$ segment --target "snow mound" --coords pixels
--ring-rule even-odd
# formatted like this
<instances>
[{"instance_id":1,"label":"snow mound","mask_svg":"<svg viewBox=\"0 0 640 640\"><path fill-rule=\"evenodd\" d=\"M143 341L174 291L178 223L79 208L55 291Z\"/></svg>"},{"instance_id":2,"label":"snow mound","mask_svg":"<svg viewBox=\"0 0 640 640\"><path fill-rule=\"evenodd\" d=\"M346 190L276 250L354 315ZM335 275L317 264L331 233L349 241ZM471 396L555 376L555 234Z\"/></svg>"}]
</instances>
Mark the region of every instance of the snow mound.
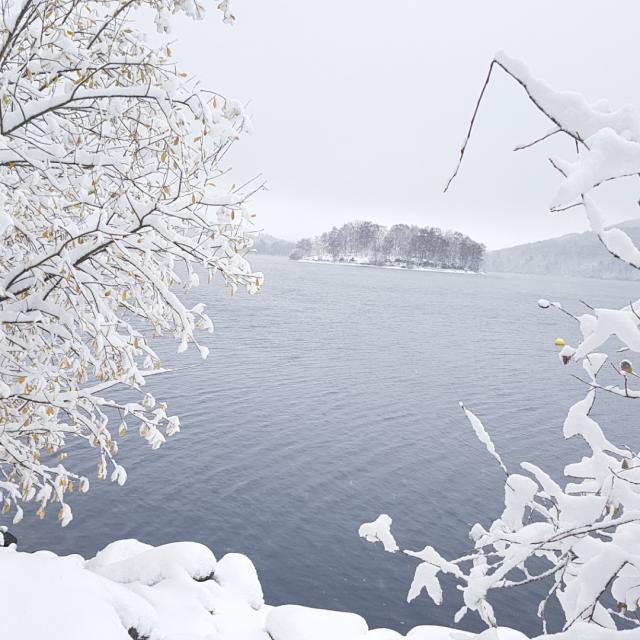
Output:
<instances>
[{"instance_id":1,"label":"snow mound","mask_svg":"<svg viewBox=\"0 0 640 640\"><path fill-rule=\"evenodd\" d=\"M44 551L31 554L0 548L0 576L13 588L3 595L0 610L2 637L30 640L131 640L130 631L135 630L137 637L152 640L270 640L264 629L268 607L258 612L247 601L248 592L255 597L260 585L248 582L250 560L225 562L232 570L235 564L242 568L231 572L235 589L226 589L210 579L216 566L215 556L207 547L194 543L174 543L155 547L133 540L124 540L111 544L87 562L79 555L63 557ZM38 602L37 616L33 611L33 602ZM244 585L244 592L236 586Z\"/></svg>"},{"instance_id":2,"label":"snow mound","mask_svg":"<svg viewBox=\"0 0 640 640\"><path fill-rule=\"evenodd\" d=\"M143 635L152 635L155 624L155 612L145 601L121 586L83 569L83 560L79 557L60 558L48 553L27 554L0 547L0 572L4 584L11 585L11 589L3 590L1 611L2 625L2 637L29 640L43 639L52 640L79 640L87 637L93 640L130 640L128 629L134 627ZM32 607L37 602L37 611Z\"/></svg>"},{"instance_id":3,"label":"snow mound","mask_svg":"<svg viewBox=\"0 0 640 640\"><path fill-rule=\"evenodd\" d=\"M308 608L296 605L284 605L272 609L267 618L266 630L274 640L351 640L364 639L368 629L366 621L356 614L334 611Z\"/></svg>"},{"instance_id":4,"label":"snow mound","mask_svg":"<svg viewBox=\"0 0 640 640\"><path fill-rule=\"evenodd\" d=\"M483 640L486 638L488 640L528 640L526 636L517 631L503 627L499 627L495 630L492 629L477 635L467 632L455 630L440 626L423 625L413 628L406 636L407 640Z\"/></svg>"},{"instance_id":5,"label":"snow mound","mask_svg":"<svg viewBox=\"0 0 640 640\"><path fill-rule=\"evenodd\" d=\"M228 553L217 563L214 574L214 579L223 587L235 593L246 601L253 609L258 610L264 605L264 598L262 588L255 567L252 562L247 556L237 553Z\"/></svg>"},{"instance_id":6,"label":"snow mound","mask_svg":"<svg viewBox=\"0 0 640 640\"><path fill-rule=\"evenodd\" d=\"M191 542L178 542L155 547L147 548L136 554L127 555L124 559L106 564L95 562L89 567L94 571L116 582L123 583L139 582L151 586L167 578L174 577L185 573L190 577L197 580L201 580L209 577L213 574L216 564L215 556L206 546ZM126 551L132 550L130 545Z\"/></svg>"},{"instance_id":7,"label":"snow mound","mask_svg":"<svg viewBox=\"0 0 640 640\"><path fill-rule=\"evenodd\" d=\"M389 629L380 628L380 629L371 630L365 635L366 640L396 640L404 638L406 636L403 636L397 632Z\"/></svg>"},{"instance_id":8,"label":"snow mound","mask_svg":"<svg viewBox=\"0 0 640 640\"><path fill-rule=\"evenodd\" d=\"M461 640L472 639L474 635L467 633L453 630L445 627L428 625L421 625L410 630L406 637L409 640Z\"/></svg>"},{"instance_id":9,"label":"snow mound","mask_svg":"<svg viewBox=\"0 0 640 640\"><path fill-rule=\"evenodd\" d=\"M86 567L92 570L122 561L142 553L143 552L153 548L152 545L143 543L135 539L123 539L109 544L105 548L98 552L94 558L86 561Z\"/></svg>"},{"instance_id":10,"label":"snow mound","mask_svg":"<svg viewBox=\"0 0 640 640\"><path fill-rule=\"evenodd\" d=\"M0 597L0 637L24 640L129 640L134 637L146 640L398 640L406 637L389 629L368 630L367 622L357 614L287 605L272 607L264 604L263 592L255 567L247 556L230 552L217 563L214 554L202 544L183 542L154 547L136 540L122 540L110 544L88 561L78 555L58 556L48 551L25 553L12 548L0 548L0 574L3 584L10 585ZM407 633L407 640L468 640L486 637L434 626L420 626ZM497 640L527 640L521 633L500 628ZM561 640L587 640L587 636L563 636ZM608 636L593 636L593 640L608 640Z\"/></svg>"}]
</instances>

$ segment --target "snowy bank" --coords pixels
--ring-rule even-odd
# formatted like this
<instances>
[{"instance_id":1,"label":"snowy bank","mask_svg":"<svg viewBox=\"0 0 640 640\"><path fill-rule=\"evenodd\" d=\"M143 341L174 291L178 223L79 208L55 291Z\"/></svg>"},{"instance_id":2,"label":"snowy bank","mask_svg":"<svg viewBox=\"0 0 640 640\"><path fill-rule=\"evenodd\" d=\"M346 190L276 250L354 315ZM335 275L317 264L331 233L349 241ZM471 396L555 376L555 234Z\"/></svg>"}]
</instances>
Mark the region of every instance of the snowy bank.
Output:
<instances>
[{"instance_id":1,"label":"snowy bank","mask_svg":"<svg viewBox=\"0 0 640 640\"><path fill-rule=\"evenodd\" d=\"M230 553L218 560L208 548L200 544L184 542L154 547L135 540L122 540L109 545L90 560L74 555L61 557L47 551L27 553L10 548L0 548L0 574L3 586L0 602L0 637L16 640L124 640L147 638L151 640L392 640L405 637L410 640L527 640L523 634L506 629L477 636L436 626L418 626L404 636L387 629L369 630L366 621L356 614L315 609L294 605L271 607L264 603L262 590L254 565L245 555Z\"/></svg>"},{"instance_id":2,"label":"snowy bank","mask_svg":"<svg viewBox=\"0 0 640 640\"><path fill-rule=\"evenodd\" d=\"M353 258L345 260L335 260L329 259L319 256L304 257L293 261L307 263L325 264L341 266L368 267L386 269L426 272L449 273L475 275L484 275L483 272L459 269L434 267L412 265L398 262L373 263L361 258Z\"/></svg>"}]
</instances>

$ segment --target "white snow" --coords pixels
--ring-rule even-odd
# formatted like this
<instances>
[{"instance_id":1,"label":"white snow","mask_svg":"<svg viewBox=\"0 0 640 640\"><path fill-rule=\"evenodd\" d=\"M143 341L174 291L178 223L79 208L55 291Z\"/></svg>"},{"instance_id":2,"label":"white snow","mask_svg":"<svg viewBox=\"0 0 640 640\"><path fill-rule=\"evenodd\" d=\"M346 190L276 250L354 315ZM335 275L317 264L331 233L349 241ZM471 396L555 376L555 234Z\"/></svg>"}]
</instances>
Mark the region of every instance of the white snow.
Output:
<instances>
[{"instance_id":1,"label":"white snow","mask_svg":"<svg viewBox=\"0 0 640 640\"><path fill-rule=\"evenodd\" d=\"M81 557L60 558L46 553L28 554L0 548L0 572L4 585L11 585L11 589L2 589L1 614L3 637L30 640L72 640L86 638L93 640L130 640L127 631L130 626L135 626L143 633L150 633L154 619L154 611L145 601L128 590L89 571L83 570ZM37 603L37 609L33 611L31 603Z\"/></svg>"},{"instance_id":2,"label":"white snow","mask_svg":"<svg viewBox=\"0 0 640 640\"><path fill-rule=\"evenodd\" d=\"M365 636L366 640L396 640L406 637L393 630L383 628L371 630Z\"/></svg>"},{"instance_id":3,"label":"white snow","mask_svg":"<svg viewBox=\"0 0 640 640\"><path fill-rule=\"evenodd\" d=\"M381 514L376 520L370 523L365 523L361 525L358 532L359 536L370 542L382 542L385 550L392 553L397 551L399 548L390 530L392 522L391 517L386 514Z\"/></svg>"},{"instance_id":4,"label":"white snow","mask_svg":"<svg viewBox=\"0 0 640 640\"><path fill-rule=\"evenodd\" d=\"M371 264L363 259L354 259L353 261L337 262L329 258L326 259L320 256L311 256L300 259L298 262L330 265L339 266L362 267L380 269L408 270L418 272L430 272L473 275L484 275L483 272L474 271L459 269L454 269L431 267L422 267L414 266L409 268L405 265L381 265Z\"/></svg>"},{"instance_id":5,"label":"white snow","mask_svg":"<svg viewBox=\"0 0 640 640\"><path fill-rule=\"evenodd\" d=\"M214 578L218 584L236 594L240 597L255 610L260 609L264 604L264 600L262 588L254 565L248 557L242 554L234 553L228 553L218 563L215 569Z\"/></svg>"},{"instance_id":6,"label":"white snow","mask_svg":"<svg viewBox=\"0 0 640 640\"><path fill-rule=\"evenodd\" d=\"M204 359L209 350L199 342L198 333L213 330L203 302L189 310L177 290L198 286L201 274L216 275L230 291L257 292L264 278L243 257L251 246L255 226L244 204L247 194L240 188L214 185L223 174L221 152L244 131L245 117L241 103L212 95L166 59L172 57L163 38L152 43L142 25L117 1L72 2L58 15L58 4L36 0L9 0L0 13L0 32L9 34L18 23L20 38L6 40L2 60L2 134L0 138L0 286L2 335L0 341L0 395L3 409L0 454L2 507L16 523L22 518L22 503L35 499L39 518L50 512L64 527L73 519L66 495L89 484L67 467L65 445L74 440L94 447L98 479L124 484L127 474L116 458L120 441L112 429L111 420L119 413L123 421L120 438L134 424L153 450L179 430L179 419L167 413L167 404L141 389L150 370L162 371L160 356L153 351L151 337L173 336L181 351L193 344ZM125 5L155 11L157 26L166 32L178 12L199 19L207 4L197 0L146 0ZM140 401L123 404L103 393L118 384L140 392ZM226 21L232 20L227 0L217 1ZM51 12L56 13L55 29L43 26ZM132 113L145 135L130 126ZM44 464L51 454L59 456L57 465Z\"/></svg>"},{"instance_id":7,"label":"white snow","mask_svg":"<svg viewBox=\"0 0 640 640\"><path fill-rule=\"evenodd\" d=\"M442 590L437 575L440 570L438 566L426 562L422 562L416 569L412 583L406 601L411 602L420 594L423 589L427 591L428 594L435 604L442 605Z\"/></svg>"},{"instance_id":8,"label":"white snow","mask_svg":"<svg viewBox=\"0 0 640 640\"><path fill-rule=\"evenodd\" d=\"M500 456L497 452L493 443L488 433L479 419L470 411L466 409L462 402L460 405L468 419L477 437L485 446L487 450L497 461L504 472L507 473L507 470Z\"/></svg>"},{"instance_id":9,"label":"white snow","mask_svg":"<svg viewBox=\"0 0 640 640\"><path fill-rule=\"evenodd\" d=\"M456 633L452 629L440 626L426 625L422 625L410 630L406 637L411 640L457 640L459 639L452 634ZM457 632L459 636L460 640L465 639L470 639L473 637L471 633Z\"/></svg>"},{"instance_id":10,"label":"white snow","mask_svg":"<svg viewBox=\"0 0 640 640\"><path fill-rule=\"evenodd\" d=\"M156 547L131 539L113 542L88 561L78 555L59 556L47 551L27 553L11 548L0 548L0 574L4 587L0 601L0 638L16 640L130 640L129 630L135 629L140 636L153 640L396 640L404 637L414 640L470 640L474 635L436 626L418 626L404 635L389 629L369 630L365 619L353 613L310 608L291 604L273 607L264 604L262 589L253 562L242 554L228 553L216 565L214 553L202 545L188 542L173 543ZM498 640L520 640L526 636L500 628ZM413 554L431 560L435 552L426 550Z\"/></svg>"},{"instance_id":11,"label":"white snow","mask_svg":"<svg viewBox=\"0 0 640 640\"><path fill-rule=\"evenodd\" d=\"M189 577L196 579L206 578L213 574L216 564L216 560L212 552L205 546L197 543L187 542L178 542L144 550L138 554L129 556L125 559L107 564L95 563L90 568L95 572L116 582L125 583L137 582L150 586L158 583L165 579L185 574Z\"/></svg>"},{"instance_id":12,"label":"white snow","mask_svg":"<svg viewBox=\"0 0 640 640\"><path fill-rule=\"evenodd\" d=\"M333 640L354 640L364 637L368 630L367 621L355 614L342 612L308 608L296 605L285 605L272 609L267 618L267 631L274 640Z\"/></svg>"}]
</instances>

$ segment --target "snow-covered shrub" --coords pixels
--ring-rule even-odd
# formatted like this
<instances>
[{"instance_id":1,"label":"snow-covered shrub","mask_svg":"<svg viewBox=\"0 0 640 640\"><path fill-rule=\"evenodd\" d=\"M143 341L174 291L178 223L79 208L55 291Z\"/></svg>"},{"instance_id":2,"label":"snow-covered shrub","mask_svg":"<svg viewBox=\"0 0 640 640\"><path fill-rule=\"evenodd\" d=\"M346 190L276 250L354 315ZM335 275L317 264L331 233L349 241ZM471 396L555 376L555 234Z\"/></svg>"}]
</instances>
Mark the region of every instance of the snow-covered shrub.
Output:
<instances>
[{"instance_id":1,"label":"snow-covered shrub","mask_svg":"<svg viewBox=\"0 0 640 640\"><path fill-rule=\"evenodd\" d=\"M557 598L565 616L562 640L592 640L619 637L640 638L638 610L640 606L640 456L635 450L612 443L590 414L597 394L605 392L621 398L640 398L640 387L630 352L640 352L640 300L618 310L593 308L581 316L572 316L556 302L540 300L541 309L562 309L577 322L583 338L577 346L564 345L559 360L572 368L586 388L585 398L570 408L563 429L564 438L581 437L591 453L565 467L566 480L560 484L535 465L523 462L519 473L507 469L478 417L463 408L476 434L506 474L504 512L487 528L477 523L470 531L474 549L462 557L447 561L433 547L404 552L420 560L407 599L412 600L424 590L436 604L442 603L441 577L446 576L458 583L463 602L454 620L458 621L468 612L476 612L490 628L497 624L490 601L491 591L546 580L549 590L537 609L546 635L545 611L549 598ZM580 94L555 91L533 77L522 64L500 53L492 63L460 155L461 163L483 95L496 68L503 70L521 86L535 107L550 120L552 128L534 144L559 133L570 137L575 144L576 156L570 159L550 158L562 179L551 205L554 212L580 206L606 251L640 270L640 252L622 230L606 227L594 193L602 183L640 174L640 111L630 104L614 110L605 100L591 105ZM391 518L383 516L361 528L361 535L371 542L381 541L389 552L398 548L390 532ZM609 374L617 376L611 385L604 378ZM626 352L620 363L619 351Z\"/></svg>"},{"instance_id":2,"label":"snow-covered shrub","mask_svg":"<svg viewBox=\"0 0 640 640\"><path fill-rule=\"evenodd\" d=\"M162 367L148 337L168 334L179 340L179 351L194 343L203 358L208 352L196 339L196 329L213 330L202 304L187 309L172 289L196 287L203 272L208 279L217 274L233 293L240 286L254 293L263 281L242 256L250 245L251 222L244 206L247 192L234 186L223 188L221 158L248 124L239 103L201 89L195 81L176 69L169 46L150 46L143 30L132 21L132 11L146 5L154 15L158 32L168 33L172 14L182 12L194 18L202 17L205 5L197 0L0 0L0 323L0 510L20 521L23 501L37 500L40 518L50 502L58 502L58 516L64 526L72 517L64 495L73 490L87 491L89 483L65 467L65 444L70 436L82 439L97 449L97 476L124 484L127 473L116 461L117 438L133 425L154 449L179 429L179 418L167 414L167 405L142 392L138 402L121 404L105 396L104 391L117 383L140 390L147 375ZM218 4L227 22L233 20L227 0Z\"/></svg>"}]
</instances>

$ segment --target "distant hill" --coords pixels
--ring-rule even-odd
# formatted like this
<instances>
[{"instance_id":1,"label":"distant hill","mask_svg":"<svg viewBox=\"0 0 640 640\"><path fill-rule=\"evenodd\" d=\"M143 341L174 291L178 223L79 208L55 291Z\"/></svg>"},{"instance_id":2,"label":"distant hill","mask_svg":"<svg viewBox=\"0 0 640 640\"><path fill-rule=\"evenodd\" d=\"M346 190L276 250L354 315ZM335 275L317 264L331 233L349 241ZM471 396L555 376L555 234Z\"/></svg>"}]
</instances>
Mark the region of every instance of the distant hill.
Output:
<instances>
[{"instance_id":1,"label":"distant hill","mask_svg":"<svg viewBox=\"0 0 640 640\"><path fill-rule=\"evenodd\" d=\"M640 279L640 271L609 255L601 244L596 235L591 232L566 235L556 238L488 252L485 255L483 269L487 272L503 272L613 279L623 279L636 280ZM640 245L640 218L615 225L626 232L638 247Z\"/></svg>"},{"instance_id":2,"label":"distant hill","mask_svg":"<svg viewBox=\"0 0 640 640\"><path fill-rule=\"evenodd\" d=\"M286 240L280 239L265 233L260 233L254 237L253 249L256 253L270 255L279 255L288 256L295 247L295 243Z\"/></svg>"}]
</instances>

